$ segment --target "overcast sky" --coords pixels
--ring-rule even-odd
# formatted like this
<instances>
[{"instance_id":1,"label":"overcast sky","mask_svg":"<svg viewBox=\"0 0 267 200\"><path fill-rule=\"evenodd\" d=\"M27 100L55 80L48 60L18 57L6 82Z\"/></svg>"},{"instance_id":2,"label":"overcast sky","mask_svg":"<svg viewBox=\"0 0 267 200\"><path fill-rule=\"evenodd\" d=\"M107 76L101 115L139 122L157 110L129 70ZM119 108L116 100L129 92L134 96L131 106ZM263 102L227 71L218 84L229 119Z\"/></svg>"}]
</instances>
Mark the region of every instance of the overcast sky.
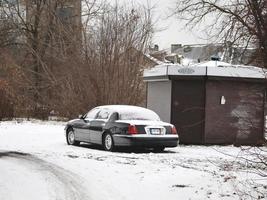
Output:
<instances>
[{"instance_id":1,"label":"overcast sky","mask_svg":"<svg viewBox=\"0 0 267 200\"><path fill-rule=\"evenodd\" d=\"M180 1L178 0L148 0L149 1L151 5L155 5L154 15L154 19L156 23L158 29L163 29L162 31L156 32L153 39L153 43L158 44L161 50L162 49L169 48L171 44L176 44L174 43L183 44L187 44L206 43L206 41L200 39L198 35L200 34L195 30L194 33L190 31L184 29L183 26L182 22L178 20L173 17L168 18L168 15L170 15L170 10L174 7L175 3L175 1ZM146 4L147 0L136 0L133 2L136 2ZM118 4L119 3L128 2L131 0L117 0ZM115 2L116 0L108 0L111 2Z\"/></svg>"}]
</instances>

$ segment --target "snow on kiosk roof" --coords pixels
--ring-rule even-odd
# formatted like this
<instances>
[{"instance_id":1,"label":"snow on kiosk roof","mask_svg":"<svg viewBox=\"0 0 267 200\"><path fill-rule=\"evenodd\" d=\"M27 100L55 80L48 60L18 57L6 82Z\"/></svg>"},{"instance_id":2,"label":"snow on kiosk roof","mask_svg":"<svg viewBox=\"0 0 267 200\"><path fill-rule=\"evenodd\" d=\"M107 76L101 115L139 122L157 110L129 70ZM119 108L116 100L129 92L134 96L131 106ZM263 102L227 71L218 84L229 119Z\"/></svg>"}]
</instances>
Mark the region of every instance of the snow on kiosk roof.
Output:
<instances>
[{"instance_id":1,"label":"snow on kiosk roof","mask_svg":"<svg viewBox=\"0 0 267 200\"><path fill-rule=\"evenodd\" d=\"M188 66L184 66L177 64L166 64L158 65L151 69L144 70L144 81L153 81L165 79L169 80L169 76L205 76L224 77L247 78L262 79L266 79L267 75L267 70L259 67L240 65L233 65L228 63L217 61L209 61L207 62L199 63Z\"/></svg>"}]
</instances>

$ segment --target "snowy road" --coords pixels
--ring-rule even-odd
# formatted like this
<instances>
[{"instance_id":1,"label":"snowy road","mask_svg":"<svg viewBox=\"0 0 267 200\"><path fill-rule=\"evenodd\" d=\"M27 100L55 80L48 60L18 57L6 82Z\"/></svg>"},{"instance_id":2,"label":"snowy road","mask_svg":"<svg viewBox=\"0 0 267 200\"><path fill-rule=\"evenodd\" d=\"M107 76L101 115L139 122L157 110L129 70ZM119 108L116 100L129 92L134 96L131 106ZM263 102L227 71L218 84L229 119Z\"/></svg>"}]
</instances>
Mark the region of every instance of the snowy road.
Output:
<instances>
[{"instance_id":1,"label":"snowy road","mask_svg":"<svg viewBox=\"0 0 267 200\"><path fill-rule=\"evenodd\" d=\"M169 200L186 199L248 199L243 194L243 190L254 195L255 186L259 191L266 192L267 184L258 182L254 185L247 185L247 180L261 180L258 176L247 172L235 158L242 153L239 148L228 146L223 147L213 146L209 147L199 146L181 146L172 149L168 149L163 153L152 153L148 151L138 152L106 152L95 146L85 144L78 147L66 145L64 135L64 124L55 122L33 122L0 122L0 200L55 200L82 199L105 200L126 200L147 199L160 200L165 199Z\"/></svg>"},{"instance_id":2,"label":"snowy road","mask_svg":"<svg viewBox=\"0 0 267 200\"><path fill-rule=\"evenodd\" d=\"M90 199L88 195L86 195L86 189L83 187L82 182L79 181L77 176L71 172L29 154L23 154L25 153L10 151L12 152L0 152L0 157L1 171L2 175L0 181L0 194L4 197L0 199L12 199L16 200L22 197L25 199L36 199L40 200L49 198L51 199L64 200L62 199L69 200ZM14 179L10 178L14 176Z\"/></svg>"}]
</instances>

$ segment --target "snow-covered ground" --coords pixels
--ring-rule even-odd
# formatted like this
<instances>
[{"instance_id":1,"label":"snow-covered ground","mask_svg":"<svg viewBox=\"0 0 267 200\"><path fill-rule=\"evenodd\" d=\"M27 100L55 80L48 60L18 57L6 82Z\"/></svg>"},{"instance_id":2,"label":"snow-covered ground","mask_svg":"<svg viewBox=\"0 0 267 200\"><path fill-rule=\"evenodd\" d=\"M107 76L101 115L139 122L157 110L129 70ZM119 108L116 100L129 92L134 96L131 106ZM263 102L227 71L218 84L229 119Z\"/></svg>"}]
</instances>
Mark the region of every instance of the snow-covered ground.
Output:
<instances>
[{"instance_id":1,"label":"snow-covered ground","mask_svg":"<svg viewBox=\"0 0 267 200\"><path fill-rule=\"evenodd\" d=\"M65 141L64 130L64 123L56 122L42 122L38 121L26 122L12 122L0 122L0 200L7 200L73 200L77 199L86 200L129 200L144 199L149 200L208 199L251 199L250 195L255 197L266 198L267 185L266 180L254 173L248 172L242 163L237 157L244 154L240 149L232 146L221 147L217 146L180 146L168 149L163 153L152 153L148 151L106 152L99 147L85 144L78 147L74 146L68 146ZM254 191L261 191L260 195Z\"/></svg>"}]
</instances>

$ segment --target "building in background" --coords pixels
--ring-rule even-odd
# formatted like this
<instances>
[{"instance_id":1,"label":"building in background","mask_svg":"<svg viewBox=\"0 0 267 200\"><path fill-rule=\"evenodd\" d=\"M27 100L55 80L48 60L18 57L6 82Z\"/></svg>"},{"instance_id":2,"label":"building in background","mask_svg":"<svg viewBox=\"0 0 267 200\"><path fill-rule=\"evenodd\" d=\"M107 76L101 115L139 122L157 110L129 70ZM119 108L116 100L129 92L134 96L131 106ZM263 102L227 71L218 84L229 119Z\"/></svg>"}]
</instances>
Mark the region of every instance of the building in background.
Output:
<instances>
[{"instance_id":1,"label":"building in background","mask_svg":"<svg viewBox=\"0 0 267 200\"><path fill-rule=\"evenodd\" d=\"M62 37L65 43L73 48L74 47L81 42L82 37L81 24L81 0L64 0L52 1L54 0L44 1L39 0L35 1L27 0L22 0L22 5L24 5L26 9L26 23L32 23L34 27L39 22L38 28L46 34L50 32L49 34L54 32L53 38L56 42L57 39L62 41ZM45 35L42 37L46 37Z\"/></svg>"},{"instance_id":2,"label":"building in background","mask_svg":"<svg viewBox=\"0 0 267 200\"><path fill-rule=\"evenodd\" d=\"M57 43L64 41L66 47L77 49L81 47L82 34L81 9L81 0L49 0L45 1L41 0L8 0L2 1L0 0L0 22L1 30L10 30L8 33L8 40L0 43L5 43L9 44L31 42L32 39L27 41L27 38L33 37L37 40L42 41L42 44L46 45L45 43L53 40L51 45L63 46Z\"/></svg>"},{"instance_id":3,"label":"building in background","mask_svg":"<svg viewBox=\"0 0 267 200\"><path fill-rule=\"evenodd\" d=\"M170 48L162 50L159 50L159 47L155 48L150 48L150 55L165 63L177 63L186 66L196 63L204 62L205 61L210 61L211 57L215 56L219 57L221 61L226 62L233 64L240 65L249 65L260 66L260 62L257 58L257 52L255 48L246 48L232 46L230 43L225 44L219 43L212 43L210 44L196 44L188 45L176 44L172 44Z\"/></svg>"}]
</instances>

